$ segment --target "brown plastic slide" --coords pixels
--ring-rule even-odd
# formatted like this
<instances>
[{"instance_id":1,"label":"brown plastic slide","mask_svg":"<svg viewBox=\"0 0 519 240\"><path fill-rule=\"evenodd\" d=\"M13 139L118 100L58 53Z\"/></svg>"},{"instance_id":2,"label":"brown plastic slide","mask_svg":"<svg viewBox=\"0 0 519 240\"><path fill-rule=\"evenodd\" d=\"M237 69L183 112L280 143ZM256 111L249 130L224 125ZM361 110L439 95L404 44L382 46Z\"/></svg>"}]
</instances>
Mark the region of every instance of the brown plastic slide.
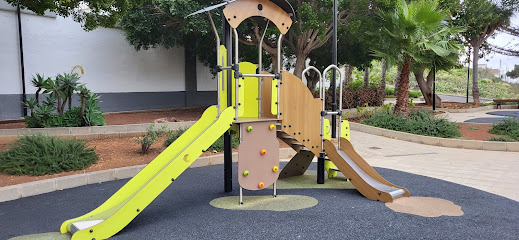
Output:
<instances>
[{"instance_id":1,"label":"brown plastic slide","mask_svg":"<svg viewBox=\"0 0 519 240\"><path fill-rule=\"evenodd\" d=\"M356 187L358 191L368 199L386 202L391 202L395 199L406 196L409 197L409 191L405 188L394 185L386 180L377 172L354 150L352 145L347 139L341 138L340 144L342 149L338 150L332 142L328 140L325 140L324 145L324 150L329 158L344 175L346 178L350 179L351 183Z\"/></svg>"}]
</instances>

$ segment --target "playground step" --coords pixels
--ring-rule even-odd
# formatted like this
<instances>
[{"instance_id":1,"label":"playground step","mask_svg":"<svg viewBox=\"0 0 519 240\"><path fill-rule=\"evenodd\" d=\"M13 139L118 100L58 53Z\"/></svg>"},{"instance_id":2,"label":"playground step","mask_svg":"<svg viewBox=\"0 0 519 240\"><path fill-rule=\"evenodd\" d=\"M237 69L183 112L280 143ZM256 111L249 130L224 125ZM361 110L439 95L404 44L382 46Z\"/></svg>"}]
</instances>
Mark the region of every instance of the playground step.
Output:
<instances>
[{"instance_id":1,"label":"playground step","mask_svg":"<svg viewBox=\"0 0 519 240\"><path fill-rule=\"evenodd\" d=\"M338 168L334 167L330 167L329 170L331 170L339 172L340 170Z\"/></svg>"},{"instance_id":2,"label":"playground step","mask_svg":"<svg viewBox=\"0 0 519 240\"><path fill-rule=\"evenodd\" d=\"M73 234L78 231L81 230L89 228L98 224L104 221L105 220L88 220L90 221L86 221L76 222L71 224L71 233Z\"/></svg>"},{"instance_id":3,"label":"playground step","mask_svg":"<svg viewBox=\"0 0 519 240\"><path fill-rule=\"evenodd\" d=\"M284 136L281 138L291 140L295 140L295 138L291 136L287 135L285 136Z\"/></svg>"},{"instance_id":4,"label":"playground step","mask_svg":"<svg viewBox=\"0 0 519 240\"><path fill-rule=\"evenodd\" d=\"M298 142L294 142L296 143L292 143L292 145L301 146L303 146L303 144Z\"/></svg>"}]
</instances>

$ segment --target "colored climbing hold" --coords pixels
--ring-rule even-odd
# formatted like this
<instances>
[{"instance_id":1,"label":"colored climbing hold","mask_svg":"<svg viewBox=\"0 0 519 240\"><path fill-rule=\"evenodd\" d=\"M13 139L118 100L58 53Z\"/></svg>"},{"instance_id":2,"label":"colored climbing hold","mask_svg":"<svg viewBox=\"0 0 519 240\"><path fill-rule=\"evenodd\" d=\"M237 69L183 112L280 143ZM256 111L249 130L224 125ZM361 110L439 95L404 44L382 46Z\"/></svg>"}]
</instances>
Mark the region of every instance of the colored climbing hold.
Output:
<instances>
[{"instance_id":1,"label":"colored climbing hold","mask_svg":"<svg viewBox=\"0 0 519 240\"><path fill-rule=\"evenodd\" d=\"M252 126L248 126L247 131L250 132L252 131L253 127Z\"/></svg>"},{"instance_id":2,"label":"colored climbing hold","mask_svg":"<svg viewBox=\"0 0 519 240\"><path fill-rule=\"evenodd\" d=\"M248 176L249 175L249 171L247 170L246 169L243 173L244 176Z\"/></svg>"},{"instance_id":3,"label":"colored climbing hold","mask_svg":"<svg viewBox=\"0 0 519 240\"><path fill-rule=\"evenodd\" d=\"M260 153L261 155L265 155L267 153L266 149L262 149Z\"/></svg>"},{"instance_id":4,"label":"colored climbing hold","mask_svg":"<svg viewBox=\"0 0 519 240\"><path fill-rule=\"evenodd\" d=\"M274 166L272 170L274 171L272 172L277 172L279 170L278 166Z\"/></svg>"},{"instance_id":5,"label":"colored climbing hold","mask_svg":"<svg viewBox=\"0 0 519 240\"><path fill-rule=\"evenodd\" d=\"M259 188L264 188L264 183L262 182L261 181L258 185Z\"/></svg>"},{"instance_id":6,"label":"colored climbing hold","mask_svg":"<svg viewBox=\"0 0 519 240\"><path fill-rule=\"evenodd\" d=\"M269 127L270 130L274 130L275 129L275 125L273 124L272 123Z\"/></svg>"}]
</instances>

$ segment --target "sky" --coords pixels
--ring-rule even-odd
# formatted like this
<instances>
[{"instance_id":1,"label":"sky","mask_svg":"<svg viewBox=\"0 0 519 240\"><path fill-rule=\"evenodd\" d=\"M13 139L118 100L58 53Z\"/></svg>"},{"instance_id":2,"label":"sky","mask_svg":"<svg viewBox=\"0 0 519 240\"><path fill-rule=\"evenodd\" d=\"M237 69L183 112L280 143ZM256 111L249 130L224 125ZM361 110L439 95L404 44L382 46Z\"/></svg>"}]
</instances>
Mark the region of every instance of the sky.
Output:
<instances>
[{"instance_id":1,"label":"sky","mask_svg":"<svg viewBox=\"0 0 519 240\"><path fill-rule=\"evenodd\" d=\"M513 69L514 65L519 65L519 57L506 56L499 54L493 53L479 60L479 64L487 64L487 67L495 69L500 69L500 61L501 63L501 70L502 74L506 73L507 69L509 71ZM511 48L515 50L519 50L519 37L514 37L508 34L504 33L497 33L494 39L490 39L487 41L493 45L504 47L507 48ZM515 14L511 22L513 27L519 27L519 15ZM519 81L519 79L514 79L515 81Z\"/></svg>"}]
</instances>

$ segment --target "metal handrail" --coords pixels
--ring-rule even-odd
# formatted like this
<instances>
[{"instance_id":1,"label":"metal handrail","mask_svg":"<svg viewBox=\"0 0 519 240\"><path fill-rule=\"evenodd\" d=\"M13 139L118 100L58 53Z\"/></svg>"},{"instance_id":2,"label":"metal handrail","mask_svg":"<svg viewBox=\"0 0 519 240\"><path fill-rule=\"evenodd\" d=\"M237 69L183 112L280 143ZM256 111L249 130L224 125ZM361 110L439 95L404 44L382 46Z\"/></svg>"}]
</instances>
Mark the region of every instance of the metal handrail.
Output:
<instances>
[{"instance_id":1,"label":"metal handrail","mask_svg":"<svg viewBox=\"0 0 519 240\"><path fill-rule=\"evenodd\" d=\"M321 87L320 91L322 95L319 95L324 98L324 84L326 73L331 69L336 69L339 74L338 74L340 86L339 93L340 91L339 104L339 108L338 112L342 112L342 90L343 84L342 73L340 69L335 65L331 64L333 65L330 65L323 71L322 76L323 81L321 81ZM341 147L340 146L341 130L342 114L338 114L339 118L338 131L338 138L337 136L338 142L338 148L340 151ZM325 109L325 101L323 100L323 111L327 111ZM334 86L329 86L332 87L336 87ZM335 115L332 117L336 117Z\"/></svg>"},{"instance_id":2,"label":"metal handrail","mask_svg":"<svg viewBox=\"0 0 519 240\"><path fill-rule=\"evenodd\" d=\"M216 64L219 65L220 57L220 47L221 43L220 42L220 38L217 30L215 26L214 22L210 13L210 11L207 12L210 22L216 38L216 57L217 59ZM221 109L221 105L220 80L222 80L223 80L223 71L222 73L222 77L221 79L219 78L220 74L221 73L218 73L217 82L217 92L218 102L217 106L218 112L217 117L221 116L220 115Z\"/></svg>"},{"instance_id":3,"label":"metal handrail","mask_svg":"<svg viewBox=\"0 0 519 240\"><path fill-rule=\"evenodd\" d=\"M258 50L258 73L261 74L263 73L262 62L262 54L263 50L262 46L266 32L268 28L270 21L268 19L263 33L260 40ZM258 80L258 117L262 117L263 114L262 109L262 89L263 77L259 77Z\"/></svg>"},{"instance_id":4,"label":"metal handrail","mask_svg":"<svg viewBox=\"0 0 519 240\"><path fill-rule=\"evenodd\" d=\"M235 77L235 120L238 121L239 111L239 78ZM239 64L238 47L239 40L237 31L234 27L233 30L235 37L235 63L233 63L237 65ZM235 72L235 75L239 73L237 72Z\"/></svg>"}]
</instances>

